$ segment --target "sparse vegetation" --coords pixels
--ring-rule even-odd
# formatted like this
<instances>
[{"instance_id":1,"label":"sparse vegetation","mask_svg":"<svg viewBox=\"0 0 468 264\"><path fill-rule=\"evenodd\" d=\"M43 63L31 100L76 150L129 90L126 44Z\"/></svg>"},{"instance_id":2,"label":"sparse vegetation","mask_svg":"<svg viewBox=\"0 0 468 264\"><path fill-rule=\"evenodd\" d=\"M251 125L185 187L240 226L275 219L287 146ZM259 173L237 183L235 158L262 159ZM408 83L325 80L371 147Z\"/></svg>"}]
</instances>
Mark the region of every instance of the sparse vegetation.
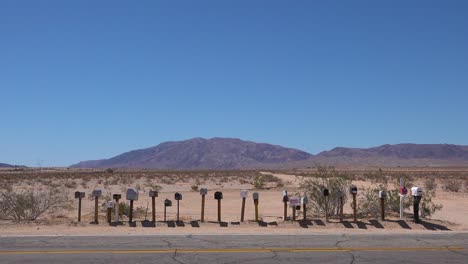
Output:
<instances>
[{"instance_id":1,"label":"sparse vegetation","mask_svg":"<svg viewBox=\"0 0 468 264\"><path fill-rule=\"evenodd\" d=\"M443 188L445 191L454 192L459 192L463 187L463 183L461 180L453 179L447 179L443 181Z\"/></svg>"}]
</instances>

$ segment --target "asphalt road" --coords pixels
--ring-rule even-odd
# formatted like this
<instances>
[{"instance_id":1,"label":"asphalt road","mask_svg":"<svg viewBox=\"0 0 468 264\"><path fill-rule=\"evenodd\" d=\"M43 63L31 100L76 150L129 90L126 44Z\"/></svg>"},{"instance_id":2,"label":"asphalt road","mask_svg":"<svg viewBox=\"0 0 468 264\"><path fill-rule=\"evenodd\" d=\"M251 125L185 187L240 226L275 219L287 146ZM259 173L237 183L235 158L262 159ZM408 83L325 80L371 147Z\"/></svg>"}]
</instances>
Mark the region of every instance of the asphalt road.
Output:
<instances>
[{"instance_id":1,"label":"asphalt road","mask_svg":"<svg viewBox=\"0 0 468 264\"><path fill-rule=\"evenodd\" d=\"M0 236L0 263L168 263L328 263L406 263L468 263L468 233L451 233L417 234L402 234L375 235L371 234L329 235L318 234L312 235L192 235L104 236L38 236L22 237Z\"/></svg>"}]
</instances>

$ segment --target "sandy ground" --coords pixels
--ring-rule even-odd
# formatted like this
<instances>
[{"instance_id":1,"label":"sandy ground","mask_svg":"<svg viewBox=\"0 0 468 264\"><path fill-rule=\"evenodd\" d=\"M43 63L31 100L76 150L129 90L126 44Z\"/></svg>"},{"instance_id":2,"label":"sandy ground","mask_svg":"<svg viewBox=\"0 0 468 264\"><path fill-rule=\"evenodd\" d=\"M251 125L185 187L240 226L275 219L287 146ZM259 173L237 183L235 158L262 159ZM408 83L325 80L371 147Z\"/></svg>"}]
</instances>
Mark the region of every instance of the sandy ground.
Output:
<instances>
[{"instance_id":1,"label":"sandy ground","mask_svg":"<svg viewBox=\"0 0 468 264\"><path fill-rule=\"evenodd\" d=\"M345 204L345 213L349 222L341 223L336 219L331 219L331 223L326 223L324 217L314 218L308 222L292 222L283 220L282 188L273 188L269 190L257 190L260 196L259 205L259 217L260 223L253 222L255 216L252 195L252 185L229 182L222 184L209 184L199 187L206 187L210 190L206 197L205 218L205 223L191 222L200 220L201 202L201 195L197 192L191 190L191 181L172 185L164 185L156 201L156 227L146 227L149 223L141 221L151 220L151 200L148 196L148 188L144 188L140 191L139 200L134 202L134 207L146 212L135 216L136 226L131 228L127 222L129 218L123 217L124 224L119 226L108 226L106 222L106 213L100 210L99 225L90 224L94 219L94 201L87 198L82 201L82 222L77 224L77 200L74 200L74 209L69 212L53 212L46 222L44 218L34 223L22 224L14 224L8 221L0 221L0 235L57 235L98 234L152 234L161 233L165 234L180 233L266 233L291 234L308 232L426 232L454 230L452 231L468 231L468 193L455 193L439 191L434 201L443 205L443 209L437 213L423 225L414 224L407 218L400 221L396 216L388 217L387 222L374 219L360 219L357 224L352 223L351 210L349 202ZM167 221L176 221L177 203L174 199L174 191L182 192L183 198L180 202L180 219L183 223L163 223L163 200L168 199L173 200L173 207L167 207ZM290 175L274 174L288 184L283 188L288 190L291 197L296 192L299 182L297 177ZM117 186L109 187L105 189L96 182L90 181L88 188L80 188L88 194L95 188L102 188L104 192L121 193L125 202L124 188ZM240 223L241 204L240 189L249 189L249 195L246 201L245 216L245 222ZM222 191L225 197L221 202L222 207L221 216L222 224L217 222L217 201L213 196L215 191ZM144 185L143 180L135 180L132 185ZM361 186L369 183L356 181L354 184ZM288 216L292 218L292 209L288 207ZM297 212L298 219L302 219L302 212Z\"/></svg>"}]
</instances>

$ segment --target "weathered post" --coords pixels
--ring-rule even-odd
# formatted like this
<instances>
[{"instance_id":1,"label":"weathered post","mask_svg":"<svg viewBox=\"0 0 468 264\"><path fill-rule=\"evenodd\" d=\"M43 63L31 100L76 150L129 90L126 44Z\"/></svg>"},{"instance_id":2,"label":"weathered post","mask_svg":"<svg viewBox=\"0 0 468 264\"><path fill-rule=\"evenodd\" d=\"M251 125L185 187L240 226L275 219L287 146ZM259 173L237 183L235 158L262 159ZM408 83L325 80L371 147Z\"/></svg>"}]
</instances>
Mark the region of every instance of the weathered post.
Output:
<instances>
[{"instance_id":1,"label":"weathered post","mask_svg":"<svg viewBox=\"0 0 468 264\"><path fill-rule=\"evenodd\" d=\"M166 209L167 207L171 207L172 205L172 201L168 199L165 199L164 204L164 222L167 222L166 219L167 221L166 216Z\"/></svg>"},{"instance_id":2,"label":"weathered post","mask_svg":"<svg viewBox=\"0 0 468 264\"><path fill-rule=\"evenodd\" d=\"M328 203L329 191L326 187L323 191L324 198L325 204L325 216L327 224L329 222L328 211Z\"/></svg>"},{"instance_id":3,"label":"weathered post","mask_svg":"<svg viewBox=\"0 0 468 264\"><path fill-rule=\"evenodd\" d=\"M133 223L133 202L138 200L138 198L139 194L137 189L133 188L128 188L126 194L126 199L130 201L130 207L129 218L129 222L130 224Z\"/></svg>"},{"instance_id":4,"label":"weathered post","mask_svg":"<svg viewBox=\"0 0 468 264\"><path fill-rule=\"evenodd\" d=\"M201 211L201 220L200 220L203 224L204 220L205 204L205 196L206 196L208 191L207 188L201 188L200 191L201 197L202 195Z\"/></svg>"},{"instance_id":5,"label":"weathered post","mask_svg":"<svg viewBox=\"0 0 468 264\"><path fill-rule=\"evenodd\" d=\"M344 192L340 190L338 192L339 202L340 200L339 210L340 218L340 222L343 222L343 215L344 199Z\"/></svg>"},{"instance_id":6,"label":"weathered post","mask_svg":"<svg viewBox=\"0 0 468 264\"><path fill-rule=\"evenodd\" d=\"M254 192L253 195L254 204L255 208L255 222L259 222L258 221L259 216L258 211L259 197L259 193L258 192Z\"/></svg>"},{"instance_id":7,"label":"weathered post","mask_svg":"<svg viewBox=\"0 0 468 264\"><path fill-rule=\"evenodd\" d=\"M301 203L303 207L303 220L306 221L307 221L307 208L308 198L309 197L305 196L301 198Z\"/></svg>"},{"instance_id":8,"label":"weathered post","mask_svg":"<svg viewBox=\"0 0 468 264\"><path fill-rule=\"evenodd\" d=\"M156 197L158 197L158 192L153 190L150 190L149 193L149 197L151 197L152 203L152 223L155 224L156 222Z\"/></svg>"},{"instance_id":9,"label":"weathered post","mask_svg":"<svg viewBox=\"0 0 468 264\"><path fill-rule=\"evenodd\" d=\"M385 191L379 191L379 196L381 203L381 220L384 221L385 221L385 201L384 201L387 196Z\"/></svg>"},{"instance_id":10,"label":"weathered post","mask_svg":"<svg viewBox=\"0 0 468 264\"><path fill-rule=\"evenodd\" d=\"M284 208L284 213L283 220L286 221L287 219L287 210L289 198L286 190L285 189L282 193L283 197L282 202L283 200Z\"/></svg>"},{"instance_id":11,"label":"weathered post","mask_svg":"<svg viewBox=\"0 0 468 264\"><path fill-rule=\"evenodd\" d=\"M214 197L218 202L218 222L221 222L221 201L223 198L223 193L218 191L219 192L215 192Z\"/></svg>"},{"instance_id":12,"label":"weathered post","mask_svg":"<svg viewBox=\"0 0 468 264\"><path fill-rule=\"evenodd\" d=\"M85 193L83 192L76 191L75 194L75 199L78 199L78 222L81 222L81 209L82 205L81 207L82 200L85 196Z\"/></svg>"},{"instance_id":13,"label":"weathered post","mask_svg":"<svg viewBox=\"0 0 468 264\"><path fill-rule=\"evenodd\" d=\"M242 199L241 212L241 220L239 221L244 222L245 209L245 205L246 199L248 195L248 191L246 190L241 190L240 195Z\"/></svg>"},{"instance_id":14,"label":"weathered post","mask_svg":"<svg viewBox=\"0 0 468 264\"><path fill-rule=\"evenodd\" d=\"M179 201L182 200L182 194L177 192L176 192L174 196L174 198L177 202L177 222L181 221L180 220L179 213Z\"/></svg>"},{"instance_id":15,"label":"weathered post","mask_svg":"<svg viewBox=\"0 0 468 264\"><path fill-rule=\"evenodd\" d=\"M356 202L357 188L356 186L352 186L350 189L350 193L352 194L353 198L353 215L354 221L356 224L357 220L357 206Z\"/></svg>"},{"instance_id":16,"label":"weathered post","mask_svg":"<svg viewBox=\"0 0 468 264\"><path fill-rule=\"evenodd\" d=\"M95 199L95 211L94 224L98 224L99 222L98 216L99 202L98 203L99 198L102 194L102 190L98 189L92 191L92 195Z\"/></svg>"},{"instance_id":17,"label":"weathered post","mask_svg":"<svg viewBox=\"0 0 468 264\"><path fill-rule=\"evenodd\" d=\"M119 217L120 211L119 213L120 207L119 201L121 198L121 194L115 194L114 193L113 198L115 201L114 207L115 205L114 214L114 220L117 224L119 221Z\"/></svg>"}]
</instances>

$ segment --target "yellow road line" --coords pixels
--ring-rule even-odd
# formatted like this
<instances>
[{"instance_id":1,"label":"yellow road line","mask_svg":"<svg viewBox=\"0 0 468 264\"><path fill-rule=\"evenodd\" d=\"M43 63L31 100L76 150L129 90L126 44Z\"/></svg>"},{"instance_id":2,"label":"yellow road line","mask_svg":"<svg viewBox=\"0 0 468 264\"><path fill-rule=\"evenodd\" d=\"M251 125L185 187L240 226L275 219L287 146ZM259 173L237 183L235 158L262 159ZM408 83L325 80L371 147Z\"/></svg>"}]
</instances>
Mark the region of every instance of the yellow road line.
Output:
<instances>
[{"instance_id":1,"label":"yellow road line","mask_svg":"<svg viewBox=\"0 0 468 264\"><path fill-rule=\"evenodd\" d=\"M20 251L0 251L0 255L12 255L35 254L43 255L44 254L142 254L175 253L173 252L182 253L250 253L273 252L338 252L361 251L460 251L466 249L462 247L423 247L419 248L250 248L228 249L157 249L135 250L42 250Z\"/></svg>"}]
</instances>

